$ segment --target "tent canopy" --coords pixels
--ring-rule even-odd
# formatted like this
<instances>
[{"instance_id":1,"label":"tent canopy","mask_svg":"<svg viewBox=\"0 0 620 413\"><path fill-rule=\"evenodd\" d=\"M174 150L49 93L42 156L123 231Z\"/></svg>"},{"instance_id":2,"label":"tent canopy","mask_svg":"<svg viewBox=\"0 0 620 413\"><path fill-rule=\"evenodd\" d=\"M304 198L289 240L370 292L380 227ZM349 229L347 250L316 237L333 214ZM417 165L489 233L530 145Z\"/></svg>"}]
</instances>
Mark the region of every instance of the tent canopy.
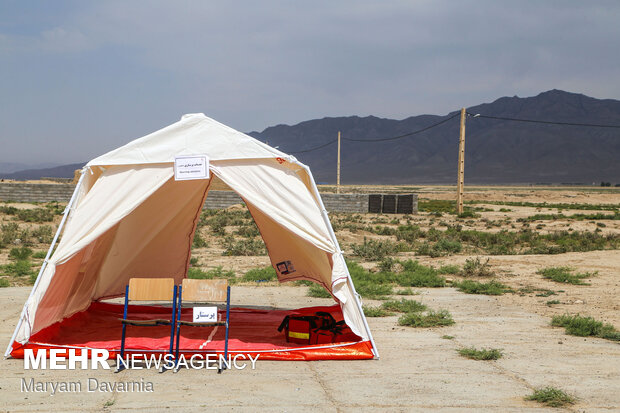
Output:
<instances>
[{"instance_id":1,"label":"tent canopy","mask_svg":"<svg viewBox=\"0 0 620 413\"><path fill-rule=\"evenodd\" d=\"M372 339L337 241L309 169L294 158L201 114L184 115L180 121L92 160L85 166L72 203L61 240L41 273L26 303L9 349L25 345L33 334L88 308L93 301L122 295L130 277L174 277L177 283L186 277L194 232L214 174L242 197L258 227L280 281L305 279L319 283L329 290L340 305L345 320L352 332L368 342ZM177 181L174 177L174 163L176 156L205 155L209 158L210 179ZM276 264L290 261L295 271L280 273Z\"/></svg>"}]
</instances>

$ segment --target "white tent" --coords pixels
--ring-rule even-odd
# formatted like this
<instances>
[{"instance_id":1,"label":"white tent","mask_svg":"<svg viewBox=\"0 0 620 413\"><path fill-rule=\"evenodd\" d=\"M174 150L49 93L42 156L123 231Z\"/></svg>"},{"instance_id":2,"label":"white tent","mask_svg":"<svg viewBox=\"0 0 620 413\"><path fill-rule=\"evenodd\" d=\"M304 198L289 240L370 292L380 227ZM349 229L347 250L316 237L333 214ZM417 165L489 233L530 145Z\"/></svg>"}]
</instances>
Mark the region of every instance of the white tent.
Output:
<instances>
[{"instance_id":1,"label":"white tent","mask_svg":"<svg viewBox=\"0 0 620 413\"><path fill-rule=\"evenodd\" d=\"M243 198L263 237L272 265L290 260L296 270L288 274L277 273L279 280L306 279L320 283L332 293L340 305L346 322L353 332L372 345L374 356L378 354L339 246L309 168L296 159L201 114L188 114L176 123L136 140L91 161L86 165L61 224L62 238L52 256L47 258L27 301L6 354L10 353L15 344L25 345L34 333L87 308L95 300L122 295L130 277L174 277L177 284L186 276L194 232L214 174ZM210 179L175 180L175 157L206 155L209 161Z\"/></svg>"}]
</instances>

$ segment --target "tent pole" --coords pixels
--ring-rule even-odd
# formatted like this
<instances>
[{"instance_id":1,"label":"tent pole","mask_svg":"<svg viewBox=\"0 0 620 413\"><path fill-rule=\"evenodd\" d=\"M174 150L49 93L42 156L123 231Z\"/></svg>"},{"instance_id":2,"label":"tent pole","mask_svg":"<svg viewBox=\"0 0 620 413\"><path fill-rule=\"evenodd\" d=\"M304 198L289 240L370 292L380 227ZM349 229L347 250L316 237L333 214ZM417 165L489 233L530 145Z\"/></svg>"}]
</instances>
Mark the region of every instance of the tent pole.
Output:
<instances>
[{"instance_id":1,"label":"tent pole","mask_svg":"<svg viewBox=\"0 0 620 413\"><path fill-rule=\"evenodd\" d=\"M298 163L306 172L310 178L314 194L318 201L321 208L321 213L329 232L333 242L334 242L338 254L343 255L333 229L323 202L309 167L303 164ZM347 279L352 290L354 299L359 310L367 333L372 345L372 350L376 358L379 359L379 353L365 316L363 310L362 306L352 280L347 266L345 264L346 275L347 273Z\"/></svg>"},{"instance_id":2,"label":"tent pole","mask_svg":"<svg viewBox=\"0 0 620 413\"><path fill-rule=\"evenodd\" d=\"M40 269L39 273L28 298L23 308L17 325L5 352L4 357L7 358L10 354L13 348L12 346L18 331L23 321L28 303L30 299L33 295L38 285L55 245L63 229L65 223L82 182L86 172L86 168L82 168L81 175L75 188L71 198L65 209L63 216L49 249Z\"/></svg>"}]
</instances>

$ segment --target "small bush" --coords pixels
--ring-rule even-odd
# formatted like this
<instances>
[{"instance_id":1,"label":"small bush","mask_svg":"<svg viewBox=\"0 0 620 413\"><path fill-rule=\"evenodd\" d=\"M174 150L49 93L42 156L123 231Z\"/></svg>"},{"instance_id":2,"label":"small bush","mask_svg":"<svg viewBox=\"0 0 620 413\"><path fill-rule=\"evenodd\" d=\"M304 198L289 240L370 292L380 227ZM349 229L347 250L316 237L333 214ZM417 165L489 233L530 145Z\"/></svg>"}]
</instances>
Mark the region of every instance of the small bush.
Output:
<instances>
[{"instance_id":1,"label":"small bush","mask_svg":"<svg viewBox=\"0 0 620 413\"><path fill-rule=\"evenodd\" d=\"M583 279L588 278L592 276L597 274L596 272L592 273L580 273L572 274L573 269L569 267L550 267L539 270L537 273L541 275L545 278L550 279L556 282L563 283L567 283L577 285L590 285L582 281Z\"/></svg>"},{"instance_id":2,"label":"small bush","mask_svg":"<svg viewBox=\"0 0 620 413\"><path fill-rule=\"evenodd\" d=\"M8 279L4 278L0 278L0 288L5 288L10 286L10 283Z\"/></svg>"},{"instance_id":3,"label":"small bush","mask_svg":"<svg viewBox=\"0 0 620 413\"><path fill-rule=\"evenodd\" d=\"M42 225L37 228L33 229L30 234L38 243L47 244L51 243L53 239L53 228L48 225Z\"/></svg>"},{"instance_id":4,"label":"small bush","mask_svg":"<svg viewBox=\"0 0 620 413\"><path fill-rule=\"evenodd\" d=\"M362 297L370 299L385 300L389 295L393 294L393 290L392 286L385 284L377 284L367 281L363 281L355 283L356 290Z\"/></svg>"},{"instance_id":5,"label":"small bush","mask_svg":"<svg viewBox=\"0 0 620 413\"><path fill-rule=\"evenodd\" d=\"M459 273L460 269L458 265L445 265L443 266L442 266L437 270L438 274L450 274L454 275Z\"/></svg>"},{"instance_id":6,"label":"small bush","mask_svg":"<svg viewBox=\"0 0 620 413\"><path fill-rule=\"evenodd\" d=\"M208 242L203 238L199 232L200 231L196 231L194 235L193 243L192 244L192 248L204 248L208 247Z\"/></svg>"},{"instance_id":7,"label":"small bush","mask_svg":"<svg viewBox=\"0 0 620 413\"><path fill-rule=\"evenodd\" d=\"M277 280L277 275L275 269L270 266L266 266L268 267L252 269L245 273L241 279L242 281L247 282L259 282L272 281Z\"/></svg>"},{"instance_id":8,"label":"small bush","mask_svg":"<svg viewBox=\"0 0 620 413\"><path fill-rule=\"evenodd\" d=\"M479 350L473 347L468 347L470 348L465 348L458 350L459 354L464 357L475 360L496 360L502 357L502 352L498 349L483 349L485 348Z\"/></svg>"},{"instance_id":9,"label":"small bush","mask_svg":"<svg viewBox=\"0 0 620 413\"><path fill-rule=\"evenodd\" d=\"M474 259L466 259L466 262L459 274L465 277L491 277L495 275L491 270L489 264L489 259L483 262L478 256Z\"/></svg>"},{"instance_id":10,"label":"small bush","mask_svg":"<svg viewBox=\"0 0 620 413\"><path fill-rule=\"evenodd\" d=\"M441 239L434 243L426 242L418 247L416 251L417 255L427 255L433 258L452 254L457 253L462 251L462 245L458 240Z\"/></svg>"},{"instance_id":11,"label":"small bush","mask_svg":"<svg viewBox=\"0 0 620 413\"><path fill-rule=\"evenodd\" d=\"M380 307L373 307L363 306L364 315L368 317L384 317L393 315L394 314Z\"/></svg>"},{"instance_id":12,"label":"small bush","mask_svg":"<svg viewBox=\"0 0 620 413\"><path fill-rule=\"evenodd\" d=\"M17 218L22 221L27 222L32 222L39 223L48 222L52 221L54 217L54 213L49 209L39 208L34 209L19 209L16 214Z\"/></svg>"},{"instance_id":13,"label":"small bush","mask_svg":"<svg viewBox=\"0 0 620 413\"><path fill-rule=\"evenodd\" d=\"M462 280L464 281L453 283L453 285L460 291L469 294L499 295L501 295L511 290L507 286L495 280L492 280L486 283L483 283L471 280Z\"/></svg>"},{"instance_id":14,"label":"small bush","mask_svg":"<svg viewBox=\"0 0 620 413\"><path fill-rule=\"evenodd\" d=\"M194 267L198 265L199 263L199 261L197 257L192 257L190 260L190 265Z\"/></svg>"},{"instance_id":15,"label":"small bush","mask_svg":"<svg viewBox=\"0 0 620 413\"><path fill-rule=\"evenodd\" d=\"M393 278L398 285L405 287L445 287L445 279L437 274L439 273L433 268L422 265L417 261L408 260L401 263L403 270L402 272L394 275Z\"/></svg>"},{"instance_id":16,"label":"small bush","mask_svg":"<svg viewBox=\"0 0 620 413\"><path fill-rule=\"evenodd\" d=\"M394 242L390 241L369 240L365 238L363 244L352 244L351 247L353 251L353 254L369 261L381 261L387 256L396 252L396 246Z\"/></svg>"},{"instance_id":17,"label":"small bush","mask_svg":"<svg viewBox=\"0 0 620 413\"><path fill-rule=\"evenodd\" d=\"M574 404L576 401L575 397L572 396L559 389L551 387L542 388L536 389L532 395L526 397L525 400L536 401L550 407L562 407L568 404Z\"/></svg>"},{"instance_id":18,"label":"small bush","mask_svg":"<svg viewBox=\"0 0 620 413\"><path fill-rule=\"evenodd\" d=\"M12 248L10 251L9 255L9 259L14 260L27 260L33 253L32 249L31 249L27 247L20 247L18 248Z\"/></svg>"},{"instance_id":19,"label":"small bush","mask_svg":"<svg viewBox=\"0 0 620 413\"><path fill-rule=\"evenodd\" d=\"M208 274L199 268L194 267L190 267L188 270L187 274L187 278L196 279L208 279L213 278L208 276Z\"/></svg>"},{"instance_id":20,"label":"small bush","mask_svg":"<svg viewBox=\"0 0 620 413\"><path fill-rule=\"evenodd\" d=\"M420 327L447 326L454 324L451 314L446 310L435 311L431 310L426 313L409 313L405 314L398 319L398 324L403 326Z\"/></svg>"},{"instance_id":21,"label":"small bush","mask_svg":"<svg viewBox=\"0 0 620 413\"><path fill-rule=\"evenodd\" d=\"M222 255L227 256L255 256L266 255L267 253L264 243L261 239L246 239L237 241L231 236L225 238L224 244L225 250Z\"/></svg>"},{"instance_id":22,"label":"small bush","mask_svg":"<svg viewBox=\"0 0 620 413\"><path fill-rule=\"evenodd\" d=\"M381 306L384 310L405 313L420 312L426 310L427 306L414 300L402 299L399 301L395 300L391 300L384 302Z\"/></svg>"},{"instance_id":23,"label":"small bush","mask_svg":"<svg viewBox=\"0 0 620 413\"><path fill-rule=\"evenodd\" d=\"M610 324L605 323L605 324L590 317L583 317L578 315L572 316L567 314L554 316L550 325L558 327L564 327L566 334L578 336L582 337L591 336L607 339L615 341L620 341L620 333Z\"/></svg>"},{"instance_id":24,"label":"small bush","mask_svg":"<svg viewBox=\"0 0 620 413\"><path fill-rule=\"evenodd\" d=\"M456 337L449 335L442 335L441 338L444 339L448 340L452 340Z\"/></svg>"},{"instance_id":25,"label":"small bush","mask_svg":"<svg viewBox=\"0 0 620 413\"><path fill-rule=\"evenodd\" d=\"M314 283L312 283L312 284L309 288L307 294L307 296L317 298L331 298L331 294L322 286L318 284Z\"/></svg>"},{"instance_id":26,"label":"small bush","mask_svg":"<svg viewBox=\"0 0 620 413\"><path fill-rule=\"evenodd\" d=\"M558 300L550 300L546 302L546 305L550 306L553 305L557 304L561 304L562 303Z\"/></svg>"},{"instance_id":27,"label":"small bush","mask_svg":"<svg viewBox=\"0 0 620 413\"><path fill-rule=\"evenodd\" d=\"M44 259L47 255L47 251L40 250L33 253L32 257L36 259Z\"/></svg>"},{"instance_id":28,"label":"small bush","mask_svg":"<svg viewBox=\"0 0 620 413\"><path fill-rule=\"evenodd\" d=\"M32 267L32 263L28 260L20 260L13 263L7 264L3 266L3 270L7 275L18 276L16 277L30 275L34 274Z\"/></svg>"},{"instance_id":29,"label":"small bush","mask_svg":"<svg viewBox=\"0 0 620 413\"><path fill-rule=\"evenodd\" d=\"M256 225L253 222L249 225L244 225L239 227L235 233L244 237L250 238L254 238L260 235L260 233Z\"/></svg>"},{"instance_id":30,"label":"small bush","mask_svg":"<svg viewBox=\"0 0 620 413\"><path fill-rule=\"evenodd\" d=\"M391 272L393 269L395 264L398 261L391 257L386 257L378 263L378 268L380 272Z\"/></svg>"}]
</instances>

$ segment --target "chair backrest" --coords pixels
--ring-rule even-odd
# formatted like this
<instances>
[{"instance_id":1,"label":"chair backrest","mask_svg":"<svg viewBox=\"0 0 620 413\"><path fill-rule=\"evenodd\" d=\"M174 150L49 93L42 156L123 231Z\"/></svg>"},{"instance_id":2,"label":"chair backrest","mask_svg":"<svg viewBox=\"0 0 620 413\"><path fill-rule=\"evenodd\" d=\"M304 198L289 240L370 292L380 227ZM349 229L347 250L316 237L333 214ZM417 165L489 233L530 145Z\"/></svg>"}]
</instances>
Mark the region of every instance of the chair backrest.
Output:
<instances>
[{"instance_id":1,"label":"chair backrest","mask_svg":"<svg viewBox=\"0 0 620 413\"><path fill-rule=\"evenodd\" d=\"M129 282L129 300L138 301L172 301L174 298L174 278L131 278Z\"/></svg>"},{"instance_id":2,"label":"chair backrest","mask_svg":"<svg viewBox=\"0 0 620 413\"><path fill-rule=\"evenodd\" d=\"M227 298L227 289L228 283L226 279L183 279L182 284L182 296L184 302L226 302Z\"/></svg>"}]
</instances>

